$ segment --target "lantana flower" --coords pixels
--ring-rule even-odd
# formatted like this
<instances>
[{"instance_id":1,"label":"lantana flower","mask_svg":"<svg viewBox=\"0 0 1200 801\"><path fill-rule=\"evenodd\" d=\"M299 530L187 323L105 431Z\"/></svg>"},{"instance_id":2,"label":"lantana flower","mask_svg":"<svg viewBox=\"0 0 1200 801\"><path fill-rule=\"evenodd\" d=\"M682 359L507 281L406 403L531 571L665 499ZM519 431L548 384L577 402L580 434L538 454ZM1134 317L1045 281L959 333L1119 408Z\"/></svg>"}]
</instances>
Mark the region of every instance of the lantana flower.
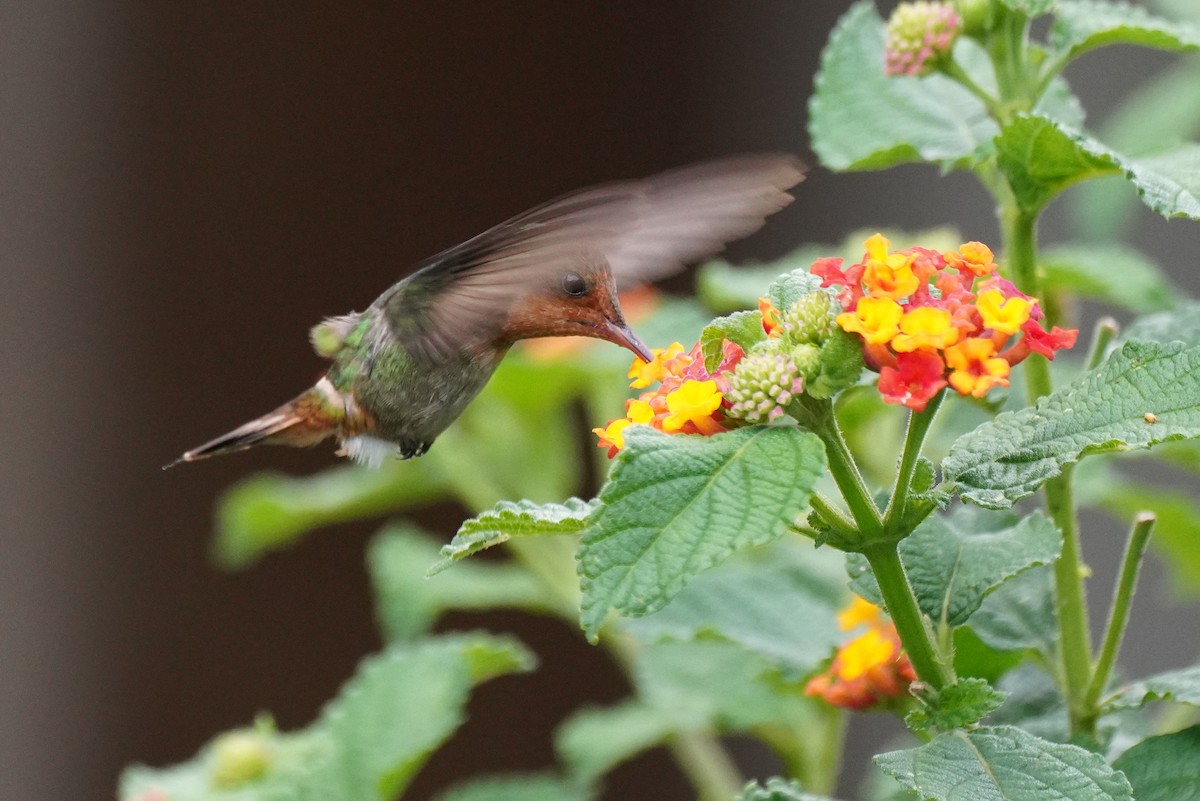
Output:
<instances>
[{"instance_id":1,"label":"lantana flower","mask_svg":"<svg viewBox=\"0 0 1200 801\"><path fill-rule=\"evenodd\" d=\"M624 448L624 430L632 424L648 425L666 433L700 434L710 435L728 430L735 421L730 421L726 415L732 403L726 397L730 384L730 375L744 355L742 347L725 340L720 362L712 373L706 370L699 342L686 354L681 343L672 343L667 349L652 349L653 360L648 363L636 358L628 373L632 388L643 389L657 382L659 386L641 393L639 397L626 401L626 416L610 421L605 427L593 429L600 447L607 448L610 459Z\"/></svg>"},{"instance_id":2,"label":"lantana flower","mask_svg":"<svg viewBox=\"0 0 1200 801\"><path fill-rule=\"evenodd\" d=\"M891 704L907 695L909 685L916 679L912 665L904 652L895 627L876 606L856 596L852 603L838 614L839 628L848 632L865 625L866 630L839 647L828 669L810 679L805 688L805 695L821 698L834 706L858 710Z\"/></svg>"},{"instance_id":3,"label":"lantana flower","mask_svg":"<svg viewBox=\"0 0 1200 801\"><path fill-rule=\"evenodd\" d=\"M1012 283L999 276L991 249L979 242L969 242L943 253L917 247L892 253L888 240L877 233L864 243L866 253L861 263L844 270L836 260L819 260L811 270L822 279L822 287L833 287L844 310L835 317L838 327L861 338L867 365L881 374L877 385L885 401L921 411L945 385L964 395L981 398L993 387L1008 386L1011 368L1034 352L1052 360L1056 350L1074 345L1078 331L1055 327L1046 332L1038 300L1020 293ZM907 269L917 282L893 280ZM906 294L897 295L894 288L904 285Z\"/></svg>"},{"instance_id":4,"label":"lantana flower","mask_svg":"<svg viewBox=\"0 0 1200 801\"><path fill-rule=\"evenodd\" d=\"M930 73L937 65L940 60L948 56L960 31L961 23L958 15L950 3L919 0L899 4L888 20L886 32L885 57L885 74L890 75L920 76Z\"/></svg>"}]
</instances>

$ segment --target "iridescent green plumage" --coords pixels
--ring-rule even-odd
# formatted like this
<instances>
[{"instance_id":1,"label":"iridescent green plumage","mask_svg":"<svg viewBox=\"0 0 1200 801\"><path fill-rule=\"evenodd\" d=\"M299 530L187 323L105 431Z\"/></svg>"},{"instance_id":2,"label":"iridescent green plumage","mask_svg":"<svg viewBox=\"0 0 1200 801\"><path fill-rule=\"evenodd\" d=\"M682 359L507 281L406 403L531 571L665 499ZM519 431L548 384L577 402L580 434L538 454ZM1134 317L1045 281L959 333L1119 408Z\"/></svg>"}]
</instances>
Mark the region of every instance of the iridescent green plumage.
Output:
<instances>
[{"instance_id":1,"label":"iridescent green plumage","mask_svg":"<svg viewBox=\"0 0 1200 801\"><path fill-rule=\"evenodd\" d=\"M580 335L607 339L649 359L649 351L625 324L616 296L617 284L660 277L719 250L727 242L758 230L766 217L792 201L787 191L803 178L803 167L790 155L758 155L701 164L635 182L613 184L571 194L528 211L430 259L375 300L364 312L328 319L312 329L311 338L316 353L333 361L328 372L314 387L274 411L181 456L183 462L263 444L307 445L335 435L353 458L374 463L391 452L403 457L421 455L479 392L514 341L530 337Z\"/></svg>"}]
</instances>

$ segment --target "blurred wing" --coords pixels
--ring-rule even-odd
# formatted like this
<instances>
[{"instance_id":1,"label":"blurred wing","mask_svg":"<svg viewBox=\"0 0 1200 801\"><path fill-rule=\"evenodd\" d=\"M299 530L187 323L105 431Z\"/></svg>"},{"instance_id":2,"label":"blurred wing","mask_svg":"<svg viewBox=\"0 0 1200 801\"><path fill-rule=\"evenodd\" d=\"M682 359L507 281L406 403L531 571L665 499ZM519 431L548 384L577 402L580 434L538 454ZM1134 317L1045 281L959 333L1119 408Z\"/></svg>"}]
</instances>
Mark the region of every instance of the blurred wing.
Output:
<instances>
[{"instance_id":1,"label":"blurred wing","mask_svg":"<svg viewBox=\"0 0 1200 801\"><path fill-rule=\"evenodd\" d=\"M556 291L566 271L584 272L607 266L621 287L664 276L720 250L728 242L754 233L767 216L787 206L794 198L786 191L803 179L804 169L800 161L784 153L735 157L681 168L638 181L610 184L573 193L536 207L424 262L420 269L379 300L395 334L413 356L431 363L490 341L502 330L510 305L529 291Z\"/></svg>"}]
</instances>

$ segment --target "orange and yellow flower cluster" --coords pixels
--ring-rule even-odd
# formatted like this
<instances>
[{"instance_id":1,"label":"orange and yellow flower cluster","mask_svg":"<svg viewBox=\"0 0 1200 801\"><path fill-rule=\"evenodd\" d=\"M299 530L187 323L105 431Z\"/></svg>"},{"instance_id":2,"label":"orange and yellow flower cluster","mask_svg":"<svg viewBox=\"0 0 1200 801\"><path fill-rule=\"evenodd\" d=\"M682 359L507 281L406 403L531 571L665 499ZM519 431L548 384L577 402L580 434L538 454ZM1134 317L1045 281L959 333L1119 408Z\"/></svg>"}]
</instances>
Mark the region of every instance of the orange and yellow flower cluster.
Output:
<instances>
[{"instance_id":1,"label":"orange and yellow flower cluster","mask_svg":"<svg viewBox=\"0 0 1200 801\"><path fill-rule=\"evenodd\" d=\"M849 709L862 710L888 703L907 694L908 687L916 678L912 665L903 651L894 624L884 618L879 608L856 596L853 602L838 615L839 627L846 632L865 624L867 631L840 647L828 669L809 680L805 688L805 695L821 698L832 705Z\"/></svg>"},{"instance_id":2,"label":"orange and yellow flower cluster","mask_svg":"<svg viewBox=\"0 0 1200 801\"><path fill-rule=\"evenodd\" d=\"M609 449L610 459L624 446L624 429L633 424L648 425L665 432L709 435L728 430L726 412L730 405L724 396L729 390L729 375L744 355L742 348L733 342L725 341L720 364L710 373L705 367L698 343L686 354L678 341L665 349L653 349L653 361L648 363L636 358L628 374L632 388L642 389L658 382L660 386L626 402L626 416L610 421L606 427L593 429L599 440L598 445Z\"/></svg>"},{"instance_id":3,"label":"orange and yellow flower cluster","mask_svg":"<svg viewBox=\"0 0 1200 801\"><path fill-rule=\"evenodd\" d=\"M844 311L836 316L839 327L862 338L867 365L881 374L878 385L885 401L920 411L947 384L960 394L981 398L994 386L1007 386L1011 367L1035 352L1052 360L1056 350L1074 345L1078 332L1055 327L1048 333L1040 322L1044 316L1036 299L1020 293L1012 283L998 276L991 249L979 242L969 242L952 251L942 252L921 248L890 252L890 242L879 233L866 240L866 254L861 262L843 270L841 259L827 258L816 261L810 271L822 279L822 286L840 288L838 299Z\"/></svg>"}]
</instances>

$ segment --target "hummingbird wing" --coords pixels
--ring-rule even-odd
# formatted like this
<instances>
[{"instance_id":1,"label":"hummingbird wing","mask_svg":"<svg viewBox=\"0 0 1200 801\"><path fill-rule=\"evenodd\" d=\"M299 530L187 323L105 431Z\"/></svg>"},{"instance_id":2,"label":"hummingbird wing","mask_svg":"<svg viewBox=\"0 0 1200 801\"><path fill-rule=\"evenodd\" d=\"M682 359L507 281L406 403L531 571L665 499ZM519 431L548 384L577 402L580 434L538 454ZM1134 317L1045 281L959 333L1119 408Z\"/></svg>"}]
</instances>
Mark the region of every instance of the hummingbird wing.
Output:
<instances>
[{"instance_id":1,"label":"hummingbird wing","mask_svg":"<svg viewBox=\"0 0 1200 801\"><path fill-rule=\"evenodd\" d=\"M432 363L492 341L503 326L511 304L529 291L555 291L568 271L607 269L620 287L662 277L720 250L728 242L754 233L774 213L794 200L787 190L803 179L804 166L788 154L757 154L700 163L636 181L607 184L565 195L510 219L457 246L424 261L419 269L375 302L382 307L396 337L414 357Z\"/></svg>"}]
</instances>

